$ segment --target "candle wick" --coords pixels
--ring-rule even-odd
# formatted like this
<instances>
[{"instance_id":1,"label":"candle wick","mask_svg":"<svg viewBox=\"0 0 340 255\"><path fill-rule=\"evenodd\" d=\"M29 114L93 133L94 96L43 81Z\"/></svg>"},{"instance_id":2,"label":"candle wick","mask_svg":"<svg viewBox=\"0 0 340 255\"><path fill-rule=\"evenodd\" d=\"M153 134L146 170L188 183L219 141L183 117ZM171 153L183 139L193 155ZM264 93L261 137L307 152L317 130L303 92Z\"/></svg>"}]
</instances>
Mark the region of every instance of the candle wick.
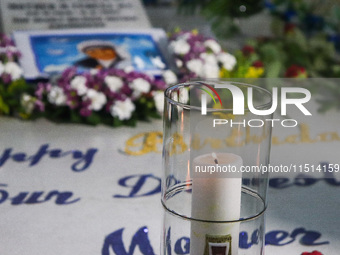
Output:
<instances>
[{"instance_id":1,"label":"candle wick","mask_svg":"<svg viewBox=\"0 0 340 255\"><path fill-rule=\"evenodd\" d=\"M213 151L212 155L214 159L215 164L218 164L218 161L217 156Z\"/></svg>"}]
</instances>

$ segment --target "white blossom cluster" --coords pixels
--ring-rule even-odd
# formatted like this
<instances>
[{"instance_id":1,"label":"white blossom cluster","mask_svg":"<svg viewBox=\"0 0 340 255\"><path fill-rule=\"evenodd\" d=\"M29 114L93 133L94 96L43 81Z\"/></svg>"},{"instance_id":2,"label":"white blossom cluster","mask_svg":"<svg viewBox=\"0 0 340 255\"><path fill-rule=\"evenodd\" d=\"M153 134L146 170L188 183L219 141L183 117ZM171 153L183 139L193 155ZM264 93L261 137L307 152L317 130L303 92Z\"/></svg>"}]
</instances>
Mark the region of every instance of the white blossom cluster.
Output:
<instances>
[{"instance_id":1,"label":"white blossom cluster","mask_svg":"<svg viewBox=\"0 0 340 255\"><path fill-rule=\"evenodd\" d=\"M136 77L129 79L127 79L118 75L106 75L103 81L103 86L97 90L92 87L88 78L83 75L76 75L64 86L52 86L47 93L47 98L50 103L57 106L64 106L71 105L73 100L78 100L77 105L83 105L83 114L87 114L90 115L92 111L98 112L106 108L111 115L122 121L130 119L135 111L137 110L134 101L145 95L150 94L154 100L155 107L160 114L163 110L163 100L164 102L163 90L154 90L150 82L153 78ZM172 71L168 70L164 72L164 78L169 83L173 83L177 82L177 77ZM133 92L126 92L127 90Z\"/></svg>"},{"instance_id":2,"label":"white blossom cluster","mask_svg":"<svg viewBox=\"0 0 340 255\"><path fill-rule=\"evenodd\" d=\"M235 56L222 50L221 46L216 40L212 39L203 39L191 33L185 33L180 35L173 39L169 45L170 50L173 52L176 58L176 64L179 69L185 67L197 77L204 78L219 78L220 72L221 67L229 71L233 70L237 63Z\"/></svg>"},{"instance_id":3,"label":"white blossom cluster","mask_svg":"<svg viewBox=\"0 0 340 255\"><path fill-rule=\"evenodd\" d=\"M0 64L0 76L4 74L5 74L9 75L12 81L13 81L17 80L21 78L23 74L23 70L22 69L17 63L11 61L4 64L1 61Z\"/></svg>"}]
</instances>

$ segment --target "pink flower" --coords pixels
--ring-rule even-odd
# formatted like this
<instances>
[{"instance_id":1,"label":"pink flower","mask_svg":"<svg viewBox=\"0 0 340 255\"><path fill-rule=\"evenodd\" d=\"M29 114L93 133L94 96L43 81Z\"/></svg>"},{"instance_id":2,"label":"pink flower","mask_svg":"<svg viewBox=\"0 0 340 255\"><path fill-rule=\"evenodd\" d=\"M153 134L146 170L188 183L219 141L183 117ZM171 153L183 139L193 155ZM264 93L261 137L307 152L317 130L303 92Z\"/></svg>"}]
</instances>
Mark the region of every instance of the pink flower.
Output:
<instances>
[{"instance_id":1,"label":"pink flower","mask_svg":"<svg viewBox=\"0 0 340 255\"><path fill-rule=\"evenodd\" d=\"M35 108L39 110L37 111L44 112L45 110L45 105L41 100L37 99L35 102Z\"/></svg>"}]
</instances>

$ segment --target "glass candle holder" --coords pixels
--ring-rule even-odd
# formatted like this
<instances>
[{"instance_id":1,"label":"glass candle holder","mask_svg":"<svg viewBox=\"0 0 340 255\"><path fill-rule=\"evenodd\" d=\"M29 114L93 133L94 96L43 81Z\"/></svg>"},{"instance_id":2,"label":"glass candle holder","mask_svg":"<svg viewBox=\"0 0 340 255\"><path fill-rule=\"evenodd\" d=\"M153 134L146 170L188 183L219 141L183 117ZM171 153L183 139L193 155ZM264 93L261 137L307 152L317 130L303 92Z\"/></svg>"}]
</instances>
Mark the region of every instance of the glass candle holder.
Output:
<instances>
[{"instance_id":1,"label":"glass candle holder","mask_svg":"<svg viewBox=\"0 0 340 255\"><path fill-rule=\"evenodd\" d=\"M161 254L222 255L259 255L264 253L264 221L266 206L266 195L268 183L268 172L271 138L271 130L273 125L272 112L273 106L271 93L259 87L241 83L216 80L217 81L198 81L180 84L169 87L165 92L163 158L162 194L161 201L164 207L163 231L161 241Z\"/></svg>"}]
</instances>

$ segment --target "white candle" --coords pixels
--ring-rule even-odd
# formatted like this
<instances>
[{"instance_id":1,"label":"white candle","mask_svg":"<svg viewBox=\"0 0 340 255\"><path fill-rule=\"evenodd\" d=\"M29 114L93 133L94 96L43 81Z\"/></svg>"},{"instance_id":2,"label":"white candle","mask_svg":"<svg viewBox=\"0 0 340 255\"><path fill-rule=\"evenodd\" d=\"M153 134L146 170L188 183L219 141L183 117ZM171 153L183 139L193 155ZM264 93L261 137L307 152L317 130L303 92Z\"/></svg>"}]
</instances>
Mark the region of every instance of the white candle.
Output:
<instances>
[{"instance_id":1,"label":"white candle","mask_svg":"<svg viewBox=\"0 0 340 255\"><path fill-rule=\"evenodd\" d=\"M192 194L192 218L210 221L230 221L240 219L241 197L241 182L242 178L240 173L230 173L226 172L216 173L205 172L208 168L214 166L217 170L217 165L225 170L233 168L233 170L239 170L243 163L242 158L237 155L228 153L207 154L197 157L193 161ZM229 224L192 221L191 227L190 246L190 255L211 255L215 254L222 255L237 255L238 251L239 235L239 223L229 223Z\"/></svg>"}]
</instances>

